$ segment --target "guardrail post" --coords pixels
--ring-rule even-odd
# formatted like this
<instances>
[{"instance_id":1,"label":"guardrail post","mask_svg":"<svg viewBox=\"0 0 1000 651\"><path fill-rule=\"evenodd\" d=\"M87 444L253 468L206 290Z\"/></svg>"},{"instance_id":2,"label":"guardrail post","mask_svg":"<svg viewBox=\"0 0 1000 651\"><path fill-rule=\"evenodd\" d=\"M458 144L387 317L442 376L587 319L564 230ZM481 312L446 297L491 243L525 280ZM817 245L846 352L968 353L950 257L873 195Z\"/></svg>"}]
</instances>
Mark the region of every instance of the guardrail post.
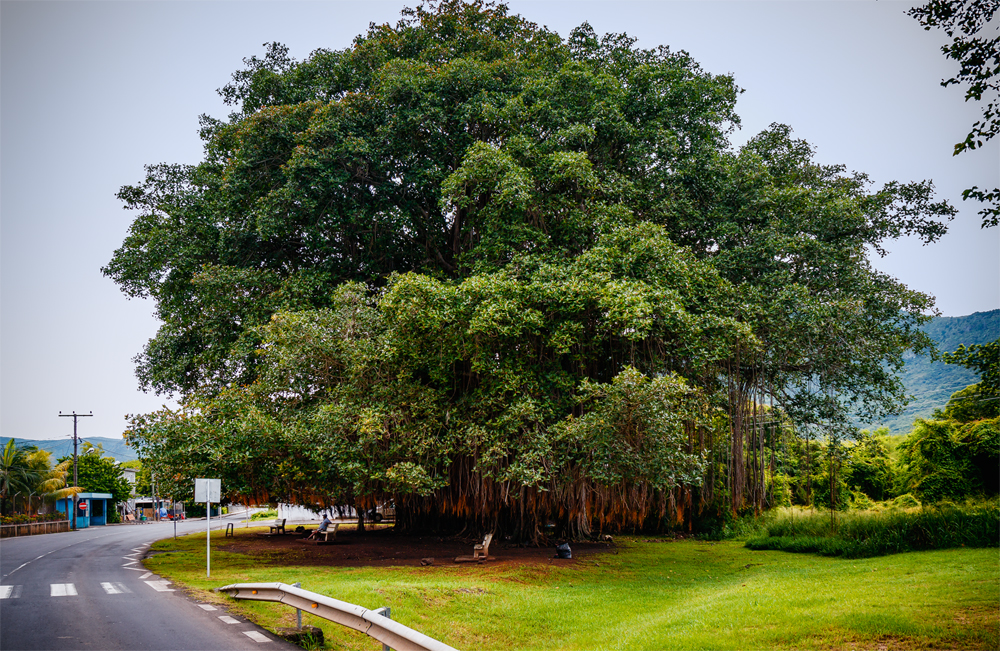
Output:
<instances>
[{"instance_id":1,"label":"guardrail post","mask_svg":"<svg viewBox=\"0 0 1000 651\"><path fill-rule=\"evenodd\" d=\"M302 612L300 608L296 608L297 618L297 626L298 630L302 631ZM290 585L294 587L301 587L301 582L296 582Z\"/></svg>"},{"instance_id":2,"label":"guardrail post","mask_svg":"<svg viewBox=\"0 0 1000 651\"><path fill-rule=\"evenodd\" d=\"M391 619L391 607L386 606L386 607L379 608L372 611L373 612L382 615L388 619ZM383 643L383 651L392 651L388 645Z\"/></svg>"}]
</instances>

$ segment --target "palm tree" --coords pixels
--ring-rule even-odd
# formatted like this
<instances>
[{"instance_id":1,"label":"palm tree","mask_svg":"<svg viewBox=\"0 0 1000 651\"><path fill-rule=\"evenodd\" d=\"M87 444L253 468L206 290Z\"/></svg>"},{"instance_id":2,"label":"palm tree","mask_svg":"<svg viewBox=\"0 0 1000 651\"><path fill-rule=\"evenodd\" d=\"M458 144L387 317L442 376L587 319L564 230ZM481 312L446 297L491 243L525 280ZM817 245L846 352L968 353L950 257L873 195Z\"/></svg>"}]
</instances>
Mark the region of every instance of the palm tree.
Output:
<instances>
[{"instance_id":1,"label":"palm tree","mask_svg":"<svg viewBox=\"0 0 1000 651\"><path fill-rule=\"evenodd\" d=\"M29 451L25 448L16 446L14 439L10 439L0 454L0 512L4 511L8 498L13 494L22 493L27 494L31 492L40 479L39 473L29 465Z\"/></svg>"},{"instance_id":2,"label":"palm tree","mask_svg":"<svg viewBox=\"0 0 1000 651\"><path fill-rule=\"evenodd\" d=\"M67 459L41 475L36 491L47 503L70 497L83 491L82 487L74 486L70 487L66 485L68 475L72 466L72 459Z\"/></svg>"}]
</instances>

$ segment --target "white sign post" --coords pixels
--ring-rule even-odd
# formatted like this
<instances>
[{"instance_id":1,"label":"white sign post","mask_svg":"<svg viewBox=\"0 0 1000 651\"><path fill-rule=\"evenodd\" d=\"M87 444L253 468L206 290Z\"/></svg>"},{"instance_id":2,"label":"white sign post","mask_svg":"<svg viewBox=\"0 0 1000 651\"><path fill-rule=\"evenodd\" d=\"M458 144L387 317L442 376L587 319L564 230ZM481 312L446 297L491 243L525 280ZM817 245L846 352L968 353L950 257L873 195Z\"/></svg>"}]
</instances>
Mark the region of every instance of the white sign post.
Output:
<instances>
[{"instance_id":1,"label":"white sign post","mask_svg":"<svg viewBox=\"0 0 1000 651\"><path fill-rule=\"evenodd\" d=\"M197 478L195 481L195 502L206 502L206 577L210 577L210 506L213 502L218 504L221 500L221 479L215 479Z\"/></svg>"}]
</instances>

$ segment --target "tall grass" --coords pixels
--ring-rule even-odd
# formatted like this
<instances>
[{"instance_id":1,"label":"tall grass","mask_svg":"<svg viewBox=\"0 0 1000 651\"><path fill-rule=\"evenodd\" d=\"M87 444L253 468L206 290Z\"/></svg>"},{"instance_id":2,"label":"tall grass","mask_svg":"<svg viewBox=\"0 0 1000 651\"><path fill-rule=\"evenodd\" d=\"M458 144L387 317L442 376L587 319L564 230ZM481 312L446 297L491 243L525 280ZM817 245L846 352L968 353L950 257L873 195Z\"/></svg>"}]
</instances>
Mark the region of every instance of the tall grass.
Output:
<instances>
[{"instance_id":1,"label":"tall grass","mask_svg":"<svg viewBox=\"0 0 1000 651\"><path fill-rule=\"evenodd\" d=\"M870 557L912 551L966 547L1000 547L1000 503L994 502L961 505L945 504L909 510L857 511L837 514L836 527L832 527L829 512L797 512L789 510L776 514L766 526L764 534L750 538L746 544L748 548L758 550L766 549L854 558Z\"/></svg>"}]
</instances>

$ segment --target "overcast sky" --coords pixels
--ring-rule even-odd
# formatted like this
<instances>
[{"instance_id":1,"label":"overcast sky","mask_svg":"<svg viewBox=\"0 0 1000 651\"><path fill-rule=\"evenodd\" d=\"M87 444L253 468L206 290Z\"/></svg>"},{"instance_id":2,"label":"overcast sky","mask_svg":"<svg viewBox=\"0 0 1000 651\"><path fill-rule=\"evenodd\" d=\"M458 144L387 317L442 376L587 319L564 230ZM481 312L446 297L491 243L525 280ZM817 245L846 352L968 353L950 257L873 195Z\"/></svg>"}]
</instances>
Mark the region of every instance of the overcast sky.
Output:
<instances>
[{"instance_id":1,"label":"overcast sky","mask_svg":"<svg viewBox=\"0 0 1000 651\"><path fill-rule=\"evenodd\" d=\"M139 393L131 360L158 328L151 303L127 300L99 271L122 241L132 218L114 197L120 186L142 180L144 163L197 163L201 156L197 115L227 116L228 111L216 93L247 56L263 54L263 42L282 41L299 60L318 48L343 49L372 22L395 22L405 2L4 2L0 3L0 157L0 318L0 434L22 438L56 438L71 435L71 421L57 417L59 410L95 413L80 423L81 436L121 436L126 414L153 411L167 398ZM963 90L938 85L954 68L939 52L944 35L925 31L905 13L911 2L759 2L572 2L510 2L512 10L563 35L586 20L599 32L628 32L645 48L664 44L688 51L710 73L733 73L744 92L736 106L744 125L733 141L737 146L773 122L786 123L818 149L818 161L868 173L875 183L933 179L939 193L961 209L946 238L930 247L907 241L890 245L891 255L874 263L913 288L933 294L943 315L956 316L1000 308L1000 229L980 230L977 205L961 202L961 190L973 184L994 187L1000 175L1000 138L981 150L952 157L951 150L978 117L978 107L963 102Z\"/></svg>"}]
</instances>

